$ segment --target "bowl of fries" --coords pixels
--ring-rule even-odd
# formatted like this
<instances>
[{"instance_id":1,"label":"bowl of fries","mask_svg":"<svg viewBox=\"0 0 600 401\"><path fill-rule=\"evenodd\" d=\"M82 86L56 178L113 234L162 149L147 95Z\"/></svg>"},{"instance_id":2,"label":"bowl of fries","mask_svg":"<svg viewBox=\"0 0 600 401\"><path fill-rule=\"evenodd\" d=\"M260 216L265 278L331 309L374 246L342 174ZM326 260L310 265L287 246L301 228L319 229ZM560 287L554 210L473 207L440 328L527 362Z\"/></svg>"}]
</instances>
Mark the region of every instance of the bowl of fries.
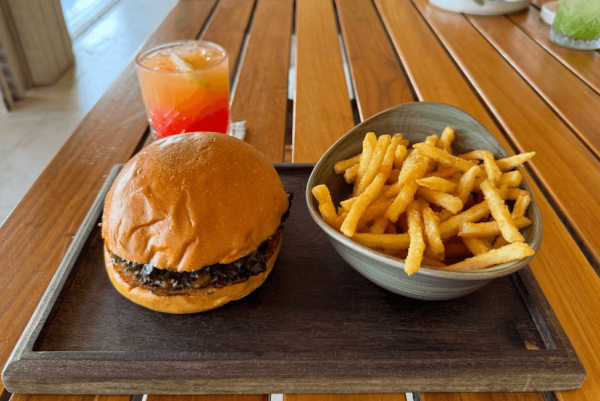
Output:
<instances>
[{"instance_id":1,"label":"bowl of fries","mask_svg":"<svg viewBox=\"0 0 600 401\"><path fill-rule=\"evenodd\" d=\"M308 181L306 195L310 215L327 235L336 252L357 271L375 284L401 295L424 300L446 300L460 297L480 289L493 279L511 274L526 266L538 251L542 238L542 221L536 202L518 167L533 157L535 152L509 156L490 132L468 113L449 105L430 102L418 102L393 107L362 122L337 141L317 163Z\"/></svg>"}]
</instances>

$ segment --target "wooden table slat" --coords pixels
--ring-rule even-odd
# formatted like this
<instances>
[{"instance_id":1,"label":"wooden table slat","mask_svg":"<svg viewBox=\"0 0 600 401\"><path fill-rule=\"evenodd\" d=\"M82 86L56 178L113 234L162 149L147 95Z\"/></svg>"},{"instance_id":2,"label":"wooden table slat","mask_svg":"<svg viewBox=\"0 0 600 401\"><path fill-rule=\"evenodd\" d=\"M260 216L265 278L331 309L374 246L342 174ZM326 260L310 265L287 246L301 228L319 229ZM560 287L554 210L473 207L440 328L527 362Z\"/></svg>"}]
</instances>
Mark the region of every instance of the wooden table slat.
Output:
<instances>
[{"instance_id":1,"label":"wooden table slat","mask_svg":"<svg viewBox=\"0 0 600 401\"><path fill-rule=\"evenodd\" d=\"M519 151L537 151L536 157L528 163L553 199L596 259L600 261L600 237L596 234L600 224L600 163L555 113L522 78L478 32L463 15L446 11L432 6L425 0L414 0L417 6L454 59L496 117Z\"/></svg>"},{"instance_id":2,"label":"wooden table slat","mask_svg":"<svg viewBox=\"0 0 600 401\"><path fill-rule=\"evenodd\" d=\"M544 237L540 251L530 265L543 290L588 372L588 376L580 390L559 393L563 400L593 400L596 394L600 394L600 362L596 350L600 348L600 322L593 316L600 316L600 279L567 231L559 218L525 170L525 177L533 189L544 223ZM485 109L421 17L409 1L375 0L379 10L420 100L444 102L462 108L476 118L491 131L509 153L514 151L494 123ZM489 400L490 394L468 395L469 400ZM538 400L537 395L528 399ZM459 400L462 398L448 398L452 400ZM455 394L450 397L460 397Z\"/></svg>"},{"instance_id":3,"label":"wooden table slat","mask_svg":"<svg viewBox=\"0 0 600 401\"><path fill-rule=\"evenodd\" d=\"M354 126L353 116L343 70L342 58L332 0L304 0L297 2L296 26L297 48L296 82L294 108L293 162L316 162L333 143Z\"/></svg>"},{"instance_id":4,"label":"wooden table slat","mask_svg":"<svg viewBox=\"0 0 600 401\"><path fill-rule=\"evenodd\" d=\"M94 199L106 176L114 164L123 163L129 159L142 138L148 125L133 62L130 62L120 76L80 124L73 134L52 160L0 229L0 282L8 283L0 293L0 320L11 324L0 324L0 367L4 365L19 338ZM214 1L179 2L146 42L143 48L168 41L196 38L214 5ZM47 244L48 246L31 246L31 244Z\"/></svg>"},{"instance_id":5,"label":"wooden table slat","mask_svg":"<svg viewBox=\"0 0 600 401\"><path fill-rule=\"evenodd\" d=\"M600 133L598 129L597 112L600 108L600 95L592 90L566 67L508 19L503 16L485 16L467 15L467 18L479 31L523 77L539 94L564 120L585 144L595 153L596 157L600 157ZM600 71L600 62L595 66Z\"/></svg>"},{"instance_id":6,"label":"wooden table slat","mask_svg":"<svg viewBox=\"0 0 600 401\"><path fill-rule=\"evenodd\" d=\"M411 91L405 80L401 69L379 17L372 3L361 0L336 0L341 30L343 34L346 51L361 121L390 107L400 104L414 101Z\"/></svg>"},{"instance_id":7,"label":"wooden table slat","mask_svg":"<svg viewBox=\"0 0 600 401\"><path fill-rule=\"evenodd\" d=\"M260 0L257 6L250 36L232 106L232 121L246 121L246 141L260 150L271 162L282 162L284 155L284 138L286 128L288 79L293 11L293 0Z\"/></svg>"},{"instance_id":8,"label":"wooden table slat","mask_svg":"<svg viewBox=\"0 0 600 401\"><path fill-rule=\"evenodd\" d=\"M505 16L523 30L549 52L581 79L594 89L596 92L600 93L600 53L592 51L581 51L567 48L554 44L549 40L550 26L544 23L540 17L540 12L536 7L531 7L521 13L510 14Z\"/></svg>"},{"instance_id":9,"label":"wooden table slat","mask_svg":"<svg viewBox=\"0 0 600 401\"><path fill-rule=\"evenodd\" d=\"M238 61L245 35L250 19L255 2L255 0L220 0L215 10L208 26L201 39L219 44L226 49L229 55L229 68L232 81L235 66Z\"/></svg>"}]
</instances>

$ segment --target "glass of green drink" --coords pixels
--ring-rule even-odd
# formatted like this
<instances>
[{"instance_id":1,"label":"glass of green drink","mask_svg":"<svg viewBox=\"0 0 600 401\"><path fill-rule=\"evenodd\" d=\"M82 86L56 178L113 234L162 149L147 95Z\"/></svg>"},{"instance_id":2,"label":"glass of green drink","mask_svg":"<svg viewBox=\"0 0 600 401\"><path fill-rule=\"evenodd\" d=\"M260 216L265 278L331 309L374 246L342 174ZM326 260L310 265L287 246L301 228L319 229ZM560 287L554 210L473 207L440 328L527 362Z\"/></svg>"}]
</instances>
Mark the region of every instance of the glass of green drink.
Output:
<instances>
[{"instance_id":1,"label":"glass of green drink","mask_svg":"<svg viewBox=\"0 0 600 401\"><path fill-rule=\"evenodd\" d=\"M600 48L600 0L559 0L558 8L555 20L550 33L550 40L555 43L565 47L582 50L591 50Z\"/></svg>"}]
</instances>

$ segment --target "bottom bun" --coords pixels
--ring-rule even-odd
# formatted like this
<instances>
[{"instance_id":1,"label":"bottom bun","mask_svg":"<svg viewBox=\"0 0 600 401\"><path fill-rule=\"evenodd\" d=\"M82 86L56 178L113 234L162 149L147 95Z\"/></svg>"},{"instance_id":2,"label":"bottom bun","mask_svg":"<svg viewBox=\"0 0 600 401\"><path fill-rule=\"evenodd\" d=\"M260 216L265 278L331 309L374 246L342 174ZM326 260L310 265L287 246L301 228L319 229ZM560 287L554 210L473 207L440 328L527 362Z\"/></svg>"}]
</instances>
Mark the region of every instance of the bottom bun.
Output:
<instances>
[{"instance_id":1,"label":"bottom bun","mask_svg":"<svg viewBox=\"0 0 600 401\"><path fill-rule=\"evenodd\" d=\"M110 280L119 293L135 303L155 311L174 314L185 314L201 312L213 309L232 301L245 297L260 286L266 279L272 270L280 250L282 239L282 235L272 255L267 262L267 270L242 282L215 289L213 293L197 294L187 294L163 296L157 295L145 286L131 287L115 269L109 252L105 245L105 263Z\"/></svg>"}]
</instances>

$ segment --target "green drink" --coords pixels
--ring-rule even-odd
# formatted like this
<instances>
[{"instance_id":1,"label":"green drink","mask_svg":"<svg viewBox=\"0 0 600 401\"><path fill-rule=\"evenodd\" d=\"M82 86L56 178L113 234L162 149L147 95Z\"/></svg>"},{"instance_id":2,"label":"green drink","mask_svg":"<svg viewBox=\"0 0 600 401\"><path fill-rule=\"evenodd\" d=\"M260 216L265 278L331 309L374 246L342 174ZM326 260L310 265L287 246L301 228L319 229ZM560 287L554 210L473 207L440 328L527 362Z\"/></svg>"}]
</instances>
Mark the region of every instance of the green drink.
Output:
<instances>
[{"instance_id":1,"label":"green drink","mask_svg":"<svg viewBox=\"0 0 600 401\"><path fill-rule=\"evenodd\" d=\"M557 44L566 47L583 50L590 50L600 48L600 0L559 0L558 8L555 20L550 33L550 40Z\"/></svg>"}]
</instances>

